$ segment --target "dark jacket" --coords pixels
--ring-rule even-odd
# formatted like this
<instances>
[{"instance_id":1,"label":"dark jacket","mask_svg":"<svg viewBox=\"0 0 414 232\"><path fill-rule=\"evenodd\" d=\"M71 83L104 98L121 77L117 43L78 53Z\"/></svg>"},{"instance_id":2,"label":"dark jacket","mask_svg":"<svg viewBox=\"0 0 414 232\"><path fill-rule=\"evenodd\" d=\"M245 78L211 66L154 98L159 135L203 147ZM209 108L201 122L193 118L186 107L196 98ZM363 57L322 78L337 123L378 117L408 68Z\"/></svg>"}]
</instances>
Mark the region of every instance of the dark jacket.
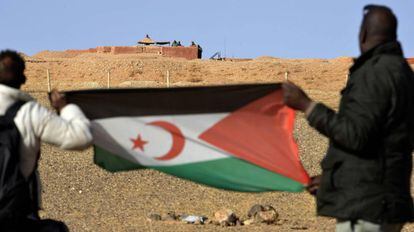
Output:
<instances>
[{"instance_id":1,"label":"dark jacket","mask_svg":"<svg viewBox=\"0 0 414 232\"><path fill-rule=\"evenodd\" d=\"M362 219L376 223L388 222L394 223L414 221L413 201L410 194L410 182L411 176L414 126L414 73L404 58L399 42L390 42L378 46L360 56L350 70L350 76L345 88L341 92L341 99L339 109L337 113L324 105L318 103L308 117L309 124L330 139L329 147L326 155L321 164L323 170L321 184L317 194L317 209L319 215L333 217L344 220Z\"/></svg>"}]
</instances>

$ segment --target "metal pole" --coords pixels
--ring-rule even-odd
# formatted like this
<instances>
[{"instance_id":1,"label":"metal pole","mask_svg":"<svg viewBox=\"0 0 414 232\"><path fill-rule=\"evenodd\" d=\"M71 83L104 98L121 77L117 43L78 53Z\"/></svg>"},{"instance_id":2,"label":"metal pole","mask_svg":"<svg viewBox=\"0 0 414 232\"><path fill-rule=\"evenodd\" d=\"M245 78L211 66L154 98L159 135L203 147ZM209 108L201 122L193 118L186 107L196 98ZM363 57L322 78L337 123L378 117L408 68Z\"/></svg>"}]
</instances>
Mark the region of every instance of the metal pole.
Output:
<instances>
[{"instance_id":1,"label":"metal pole","mask_svg":"<svg viewBox=\"0 0 414 232\"><path fill-rule=\"evenodd\" d=\"M51 88L50 73L48 68L46 73L47 75L48 92L50 93L51 92Z\"/></svg>"},{"instance_id":2,"label":"metal pole","mask_svg":"<svg viewBox=\"0 0 414 232\"><path fill-rule=\"evenodd\" d=\"M166 74L167 76L166 77L167 87L170 88L170 74L168 69Z\"/></svg>"},{"instance_id":3,"label":"metal pole","mask_svg":"<svg viewBox=\"0 0 414 232\"><path fill-rule=\"evenodd\" d=\"M109 90L110 86L110 72L111 71L107 70L107 87Z\"/></svg>"}]
</instances>

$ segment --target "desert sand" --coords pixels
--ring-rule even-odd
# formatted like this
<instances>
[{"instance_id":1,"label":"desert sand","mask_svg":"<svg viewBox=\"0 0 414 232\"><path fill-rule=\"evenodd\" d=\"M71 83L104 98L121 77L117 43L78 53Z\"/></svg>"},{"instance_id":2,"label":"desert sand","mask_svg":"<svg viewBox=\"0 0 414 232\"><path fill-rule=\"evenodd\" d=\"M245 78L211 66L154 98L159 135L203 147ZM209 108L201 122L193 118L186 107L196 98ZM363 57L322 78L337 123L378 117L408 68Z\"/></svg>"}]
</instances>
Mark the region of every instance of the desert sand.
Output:
<instances>
[{"instance_id":1,"label":"desert sand","mask_svg":"<svg viewBox=\"0 0 414 232\"><path fill-rule=\"evenodd\" d=\"M40 216L66 221L71 231L234 231L334 231L335 220L315 216L315 199L305 192L301 193L271 192L267 193L242 193L220 190L200 185L152 170L144 170L114 173L109 173L93 164L92 150L73 152L63 151L44 143L39 167L43 188L43 209ZM339 98L339 91L345 86L348 69L352 63L352 59L346 57L334 59L282 59L271 57L262 57L245 61L186 60L140 55L124 55L86 54L74 56L59 52L45 51L31 57L26 57L28 82L22 88L31 93L39 102L49 107L46 96L47 88L46 70L49 69L52 87L61 90L100 88L106 88L108 71L110 75L110 88L147 87L166 87L166 72L169 71L171 86L215 85L245 83L283 82L286 71L290 80L303 87L311 97L336 109ZM147 215L151 213L166 213L170 211L187 214L204 215L211 218L215 211L225 208L234 210L238 216L245 219L248 209L255 204L271 204L281 216L275 225L258 225L223 227L210 224L204 225L193 225L177 222L147 221ZM327 146L327 140L308 125L302 114L298 113L295 125L295 136L299 145L302 162L311 176L320 173L319 165ZM414 226L408 224L403 231L414 231Z\"/></svg>"}]
</instances>

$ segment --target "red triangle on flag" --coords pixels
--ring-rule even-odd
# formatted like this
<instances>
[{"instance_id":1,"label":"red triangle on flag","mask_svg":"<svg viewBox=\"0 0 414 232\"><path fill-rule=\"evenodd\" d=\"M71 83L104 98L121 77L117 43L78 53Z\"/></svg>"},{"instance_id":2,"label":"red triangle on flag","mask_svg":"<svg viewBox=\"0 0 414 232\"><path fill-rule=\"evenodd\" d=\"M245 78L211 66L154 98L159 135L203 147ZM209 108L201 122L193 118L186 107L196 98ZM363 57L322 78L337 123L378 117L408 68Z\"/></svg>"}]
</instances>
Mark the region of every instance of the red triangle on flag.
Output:
<instances>
[{"instance_id":1,"label":"red triangle on flag","mask_svg":"<svg viewBox=\"0 0 414 232\"><path fill-rule=\"evenodd\" d=\"M293 128L295 116L295 112L283 104L282 90L277 90L236 110L220 121L202 133L199 138L239 158L247 161L269 170L297 181L306 185L309 181L309 177L301 164L297 145L293 137Z\"/></svg>"}]
</instances>

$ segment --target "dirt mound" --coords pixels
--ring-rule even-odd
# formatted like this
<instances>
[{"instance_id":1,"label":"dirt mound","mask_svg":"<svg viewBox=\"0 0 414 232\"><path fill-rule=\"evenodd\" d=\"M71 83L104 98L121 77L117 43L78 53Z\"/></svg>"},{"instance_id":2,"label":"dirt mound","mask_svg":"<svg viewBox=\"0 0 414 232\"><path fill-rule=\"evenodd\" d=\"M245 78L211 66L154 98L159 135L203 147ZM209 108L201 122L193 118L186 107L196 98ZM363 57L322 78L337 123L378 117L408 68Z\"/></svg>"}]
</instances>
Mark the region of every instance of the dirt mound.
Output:
<instances>
[{"instance_id":1,"label":"dirt mound","mask_svg":"<svg viewBox=\"0 0 414 232\"><path fill-rule=\"evenodd\" d=\"M277 61L281 60L280 58L269 56L260 56L256 58L253 59L256 61Z\"/></svg>"},{"instance_id":2,"label":"dirt mound","mask_svg":"<svg viewBox=\"0 0 414 232\"><path fill-rule=\"evenodd\" d=\"M72 58L77 56L78 55L77 53L73 53L62 51L52 51L46 50L35 54L33 57L36 58L43 58L47 59L54 58Z\"/></svg>"},{"instance_id":3,"label":"dirt mound","mask_svg":"<svg viewBox=\"0 0 414 232\"><path fill-rule=\"evenodd\" d=\"M329 60L331 62L338 62L349 63L353 63L353 58L351 57L339 57Z\"/></svg>"}]
</instances>

